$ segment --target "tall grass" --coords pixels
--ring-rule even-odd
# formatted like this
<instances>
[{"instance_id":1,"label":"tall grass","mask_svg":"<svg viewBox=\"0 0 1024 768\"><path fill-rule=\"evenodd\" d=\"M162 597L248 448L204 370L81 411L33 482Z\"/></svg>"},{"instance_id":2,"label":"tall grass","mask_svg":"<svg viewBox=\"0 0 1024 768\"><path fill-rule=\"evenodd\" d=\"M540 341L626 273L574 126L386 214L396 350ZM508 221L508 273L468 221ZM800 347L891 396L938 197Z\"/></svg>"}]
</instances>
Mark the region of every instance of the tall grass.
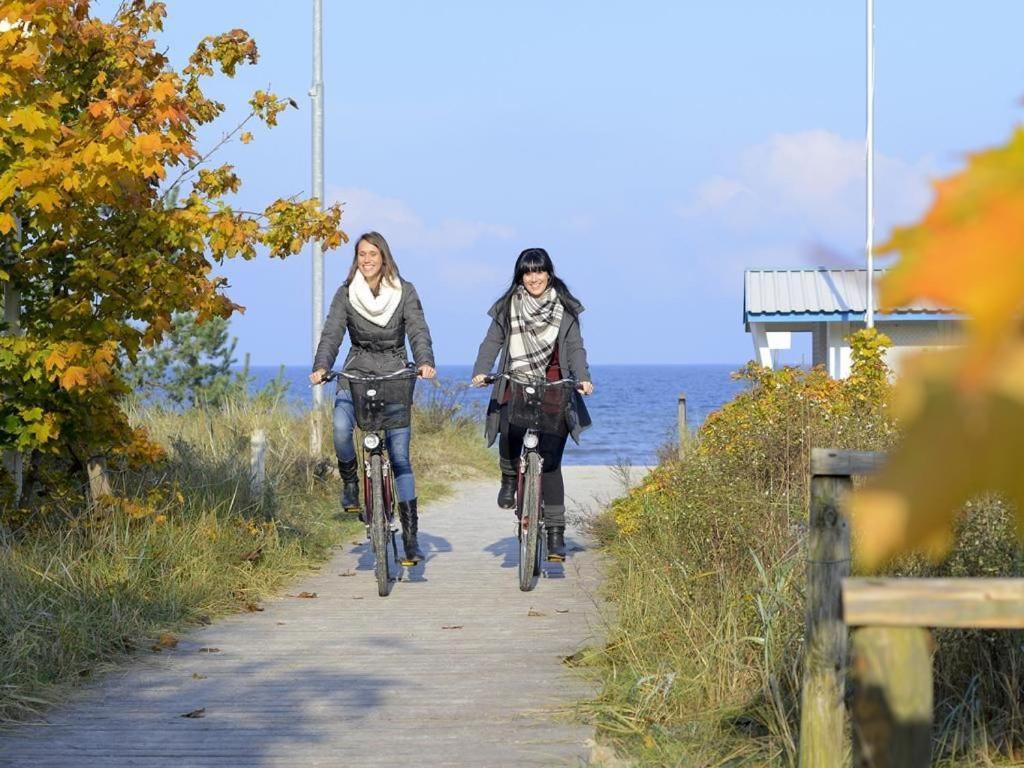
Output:
<instances>
[{"instance_id":1,"label":"tall grass","mask_svg":"<svg viewBox=\"0 0 1024 768\"><path fill-rule=\"evenodd\" d=\"M606 647L588 657L603 679L602 695L589 705L602 737L644 766L795 766L798 743L798 710L803 641L808 450L812 447L885 448L895 436L882 399L861 397L875 386L870 381L830 382L819 372L750 370L753 387L713 417L682 458L667 458L641 485L594 523L608 556L607 594L614 600L615 618ZM1020 759L1024 739L1024 653L1019 632L937 632L935 754L949 765L988 765ZM982 499L962 514L954 554L940 567L909 559L899 564L899 572L932 575L1020 575L1021 562L1010 511L996 499Z\"/></svg>"},{"instance_id":2,"label":"tall grass","mask_svg":"<svg viewBox=\"0 0 1024 768\"><path fill-rule=\"evenodd\" d=\"M26 513L0 515L0 721L23 719L60 700L70 688L134 652L157 652L173 633L233 611L258 609L258 602L325 559L334 546L360 526L337 510L338 482L309 456L308 416L296 414L275 397L231 397L218 408L197 408L183 412L134 407L131 415L168 453L165 461L143 468L113 468L114 503L89 509L79 489L71 488L37 500ZM494 459L483 445L479 424L471 418L439 419L429 402L414 413L413 458L421 497L435 498L449 489L452 480L494 470ZM267 432L266 495L255 499L249 492L249 439L256 427ZM329 425L325 420L325 452L331 456Z\"/></svg>"}]
</instances>

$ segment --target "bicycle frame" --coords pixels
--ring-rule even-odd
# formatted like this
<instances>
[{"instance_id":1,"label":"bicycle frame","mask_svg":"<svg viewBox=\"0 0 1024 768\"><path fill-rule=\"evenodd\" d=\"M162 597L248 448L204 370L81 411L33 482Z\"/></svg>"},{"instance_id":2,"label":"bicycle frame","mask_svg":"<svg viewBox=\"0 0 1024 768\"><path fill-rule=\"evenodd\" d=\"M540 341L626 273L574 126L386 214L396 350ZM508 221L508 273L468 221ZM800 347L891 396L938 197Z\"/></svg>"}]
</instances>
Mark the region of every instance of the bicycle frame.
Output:
<instances>
[{"instance_id":1,"label":"bicycle frame","mask_svg":"<svg viewBox=\"0 0 1024 768\"><path fill-rule=\"evenodd\" d=\"M393 574L388 549L396 566L400 563L393 520L396 497L392 467L389 454L386 450L388 391L383 382L397 378L415 378L412 369L407 368L391 374L365 377L341 372L332 372L324 381L342 377L367 386L365 392L366 400L354 402L357 423L363 430L361 448L364 470L363 494L364 502L364 522L367 526L375 558L374 568L380 597L389 594ZM404 418L390 422L397 428L408 421L408 413L399 411L397 415ZM411 387L405 395L410 398L408 402L392 401L397 405L411 406ZM369 428L373 424L378 428Z\"/></svg>"}]
</instances>

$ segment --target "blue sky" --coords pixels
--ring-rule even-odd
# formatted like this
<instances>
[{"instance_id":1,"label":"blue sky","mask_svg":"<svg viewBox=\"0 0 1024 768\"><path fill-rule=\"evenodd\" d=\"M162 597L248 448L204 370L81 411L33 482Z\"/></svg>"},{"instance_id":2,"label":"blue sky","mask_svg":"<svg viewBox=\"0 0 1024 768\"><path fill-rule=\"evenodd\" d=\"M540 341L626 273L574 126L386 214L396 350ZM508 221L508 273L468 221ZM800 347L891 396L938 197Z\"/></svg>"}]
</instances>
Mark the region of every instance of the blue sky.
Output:
<instances>
[{"instance_id":1,"label":"blue sky","mask_svg":"<svg viewBox=\"0 0 1024 768\"><path fill-rule=\"evenodd\" d=\"M506 285L519 250L538 245L549 249L559 273L584 303L583 332L592 361L600 363L740 363L752 355L741 321L743 268L855 265L863 258L864 8L863 0L596 3L571 0L506 3L325 0L326 183L328 198L346 202L345 230L351 235L376 228L389 239L404 277L415 283L423 300L440 364L471 362L486 328L485 310ZM957 168L966 152L1004 140L1021 117L1024 69L1019 43L1024 4L1011 0L904 0L876 3L876 172L878 235L922 213L930 197L928 179ZM250 91L268 86L299 101L274 130L257 129L251 145L229 144L218 159L236 164L245 182L240 201L248 206L310 190L311 2L169 0L163 43L179 65L203 36L241 26L257 39L262 61L233 80L215 80L209 91L233 107L225 121L203 138L209 144L241 117ZM266 259L224 265L232 298L248 308L231 329L254 364L307 364L311 359L310 257L308 251L285 262ZM327 302L351 261L351 246L327 254Z\"/></svg>"}]
</instances>

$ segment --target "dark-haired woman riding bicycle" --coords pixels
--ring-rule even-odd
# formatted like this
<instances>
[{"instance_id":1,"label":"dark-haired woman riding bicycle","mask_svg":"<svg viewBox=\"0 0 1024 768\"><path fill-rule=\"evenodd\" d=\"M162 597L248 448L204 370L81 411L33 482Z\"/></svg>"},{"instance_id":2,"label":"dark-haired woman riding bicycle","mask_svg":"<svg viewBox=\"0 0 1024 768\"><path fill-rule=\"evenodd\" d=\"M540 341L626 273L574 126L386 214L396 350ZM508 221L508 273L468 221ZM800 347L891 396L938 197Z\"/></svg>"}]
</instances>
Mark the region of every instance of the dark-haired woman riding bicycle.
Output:
<instances>
[{"instance_id":1,"label":"dark-haired woman riding bicycle","mask_svg":"<svg viewBox=\"0 0 1024 768\"><path fill-rule=\"evenodd\" d=\"M497 357L499 373L530 379L554 381L572 377L581 383L567 410L565 429L555 433L541 433L539 447L543 460L542 491L549 560L565 560L565 490L560 464L568 434L578 443L580 433L592 423L580 394L592 394L593 386L578 319L584 308L556 274L551 258L543 248L528 248L518 255L510 287L489 309L491 324L479 350L473 370L473 385L483 387ZM516 506L517 469L515 463L520 456L525 429L508 422L509 380L503 377L495 381L487 412L486 435L489 445L500 435L499 450L502 479L497 501L500 507L510 509Z\"/></svg>"}]
</instances>

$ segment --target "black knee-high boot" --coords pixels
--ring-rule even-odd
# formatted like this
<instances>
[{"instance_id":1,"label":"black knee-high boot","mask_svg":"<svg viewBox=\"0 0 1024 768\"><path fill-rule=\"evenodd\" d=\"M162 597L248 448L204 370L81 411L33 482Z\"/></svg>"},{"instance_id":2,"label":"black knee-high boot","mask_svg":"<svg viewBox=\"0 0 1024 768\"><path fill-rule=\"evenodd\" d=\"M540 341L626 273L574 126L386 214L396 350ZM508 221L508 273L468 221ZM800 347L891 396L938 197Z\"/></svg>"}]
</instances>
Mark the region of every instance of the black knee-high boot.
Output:
<instances>
[{"instance_id":1,"label":"black knee-high boot","mask_svg":"<svg viewBox=\"0 0 1024 768\"><path fill-rule=\"evenodd\" d=\"M418 522L417 499L414 498L406 502L399 502L399 516L401 521L403 545L406 562L417 564L425 557L418 544Z\"/></svg>"},{"instance_id":2,"label":"black knee-high boot","mask_svg":"<svg viewBox=\"0 0 1024 768\"><path fill-rule=\"evenodd\" d=\"M342 483L341 506L344 511L355 512L360 512L359 493L359 479L356 459L347 462L339 459L338 465Z\"/></svg>"}]
</instances>

